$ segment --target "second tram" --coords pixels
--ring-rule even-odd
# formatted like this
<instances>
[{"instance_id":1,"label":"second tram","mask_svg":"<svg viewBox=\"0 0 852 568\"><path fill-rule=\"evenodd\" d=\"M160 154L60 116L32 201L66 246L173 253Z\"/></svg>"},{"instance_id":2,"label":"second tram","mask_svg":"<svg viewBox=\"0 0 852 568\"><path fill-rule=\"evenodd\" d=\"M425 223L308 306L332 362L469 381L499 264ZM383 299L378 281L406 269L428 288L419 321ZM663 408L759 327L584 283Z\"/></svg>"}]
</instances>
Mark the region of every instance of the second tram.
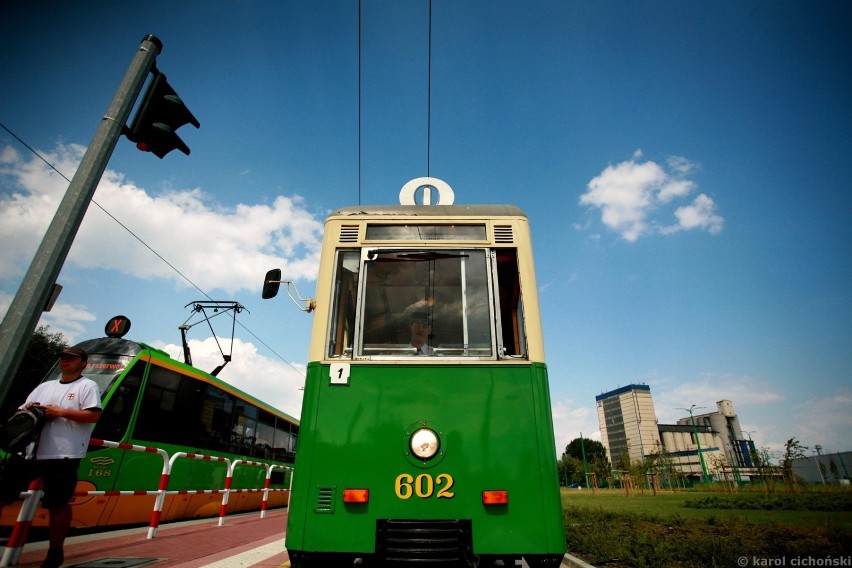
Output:
<instances>
[{"instance_id":1,"label":"second tram","mask_svg":"<svg viewBox=\"0 0 852 568\"><path fill-rule=\"evenodd\" d=\"M292 467L299 428L299 421L204 371L172 359L168 354L149 345L117 337L104 337L84 341L76 345L88 351L88 363L83 373L100 385L103 411L93 430L92 438L162 449L170 456L180 452L223 457ZM155 496L118 494L158 490L164 460L155 453L91 446L78 471L78 492L111 492L107 495L77 496L72 501L73 527L82 528L147 523L151 518ZM227 473L227 464L210 460L178 459L171 473L168 490L180 493L167 496L160 519L166 521L219 515ZM231 490L252 489L256 491L236 492L228 501L228 512L260 509L266 474L264 467L235 467ZM267 507L288 505L291 471L276 467L272 472ZM19 506L4 507L1 525L14 524ZM33 522L34 526L46 526L48 513L39 508ZM55 366L44 380L58 379L59 370ZM120 327L123 322L117 318L106 327Z\"/></svg>"}]
</instances>

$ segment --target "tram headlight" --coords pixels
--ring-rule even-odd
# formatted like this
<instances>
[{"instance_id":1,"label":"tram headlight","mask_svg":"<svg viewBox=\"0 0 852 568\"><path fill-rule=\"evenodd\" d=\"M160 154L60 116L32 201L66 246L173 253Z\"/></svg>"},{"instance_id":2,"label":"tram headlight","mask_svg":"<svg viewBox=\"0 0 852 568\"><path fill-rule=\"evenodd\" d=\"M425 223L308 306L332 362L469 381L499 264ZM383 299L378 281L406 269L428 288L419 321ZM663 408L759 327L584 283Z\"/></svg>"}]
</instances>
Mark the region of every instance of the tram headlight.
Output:
<instances>
[{"instance_id":1,"label":"tram headlight","mask_svg":"<svg viewBox=\"0 0 852 568\"><path fill-rule=\"evenodd\" d=\"M432 458L437 452L439 448L439 441L438 437L434 431L428 428L420 428L411 435L410 442L410 449L413 455L420 459L424 460Z\"/></svg>"}]
</instances>

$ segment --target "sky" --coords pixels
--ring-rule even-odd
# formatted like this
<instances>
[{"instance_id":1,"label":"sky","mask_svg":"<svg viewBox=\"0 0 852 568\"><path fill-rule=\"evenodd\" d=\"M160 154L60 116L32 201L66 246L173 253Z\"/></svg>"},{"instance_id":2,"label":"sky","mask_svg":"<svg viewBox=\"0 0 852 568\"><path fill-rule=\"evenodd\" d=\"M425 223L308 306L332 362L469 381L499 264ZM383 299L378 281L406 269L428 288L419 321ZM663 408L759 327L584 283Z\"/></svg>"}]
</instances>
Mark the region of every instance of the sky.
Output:
<instances>
[{"instance_id":1,"label":"sky","mask_svg":"<svg viewBox=\"0 0 852 568\"><path fill-rule=\"evenodd\" d=\"M311 319L284 296L262 301L260 291L266 270L279 267L305 297L314 295L323 219L338 206L396 204L400 188L409 180L430 175L451 185L458 204L500 203L520 206L531 219L558 454L577 436L600 440L594 396L632 383L649 384L660 424L673 424L693 404L697 413L715 411L717 400L732 400L742 426L759 447L778 453L790 437L825 451L850 451L852 415L852 4L844 1L672 1L628 2L431 0L419 0L364 0L358 1L39 2L3 0L0 11L0 152L0 313L5 313L74 172L145 35L154 34L164 43L156 64L202 125L179 129L192 154L171 153L161 160L120 139L59 277L63 294L40 322L72 342L102 336L107 319L122 313L133 321L128 338L156 345L180 358L178 325L188 322L194 364L209 370L223 362L219 348L234 357L219 377L299 417ZM234 342L227 317L215 319L219 345L191 310L193 302L208 299L240 302Z\"/></svg>"}]
</instances>

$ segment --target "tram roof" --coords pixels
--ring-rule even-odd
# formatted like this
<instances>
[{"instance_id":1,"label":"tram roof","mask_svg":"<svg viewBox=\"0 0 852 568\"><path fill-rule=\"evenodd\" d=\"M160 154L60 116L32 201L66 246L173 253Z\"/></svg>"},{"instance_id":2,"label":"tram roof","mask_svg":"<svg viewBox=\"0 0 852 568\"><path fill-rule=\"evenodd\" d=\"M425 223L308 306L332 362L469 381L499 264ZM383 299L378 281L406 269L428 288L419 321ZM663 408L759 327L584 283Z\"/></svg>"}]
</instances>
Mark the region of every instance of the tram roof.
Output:
<instances>
[{"instance_id":1,"label":"tram roof","mask_svg":"<svg viewBox=\"0 0 852 568\"><path fill-rule=\"evenodd\" d=\"M376 206L351 206L339 208L331 212L329 218L337 216L419 216L432 218L437 217L521 217L526 218L524 211L517 206L509 205L380 205Z\"/></svg>"},{"instance_id":2,"label":"tram roof","mask_svg":"<svg viewBox=\"0 0 852 568\"><path fill-rule=\"evenodd\" d=\"M138 354L145 347L134 341L121 338L107 337L102 338L91 339L80 342L76 346L85 349L89 355L96 354L124 355L132 357Z\"/></svg>"}]
</instances>

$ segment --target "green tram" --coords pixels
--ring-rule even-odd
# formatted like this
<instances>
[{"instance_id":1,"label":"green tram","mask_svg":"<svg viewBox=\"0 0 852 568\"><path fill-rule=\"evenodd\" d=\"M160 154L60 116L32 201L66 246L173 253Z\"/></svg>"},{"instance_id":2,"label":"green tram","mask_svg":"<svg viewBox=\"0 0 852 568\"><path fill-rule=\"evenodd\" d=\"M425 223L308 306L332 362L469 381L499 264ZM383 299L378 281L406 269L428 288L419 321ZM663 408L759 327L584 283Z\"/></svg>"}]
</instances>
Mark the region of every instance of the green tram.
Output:
<instances>
[{"instance_id":1,"label":"green tram","mask_svg":"<svg viewBox=\"0 0 852 568\"><path fill-rule=\"evenodd\" d=\"M553 425L528 218L518 207L498 205L417 205L407 188L415 182L426 191L453 191L440 180L419 177L402 189L399 206L348 207L333 211L326 220L318 277L314 319L287 531L287 547L293 567L420 565L482 566L511 565L523 556L529 566L557 566L566 552L564 522L558 485ZM268 272L263 297L275 296L281 272ZM417 347L412 336L425 328L427 344Z\"/></svg>"},{"instance_id":2,"label":"green tram","mask_svg":"<svg viewBox=\"0 0 852 568\"><path fill-rule=\"evenodd\" d=\"M117 337L106 337L77 343L89 354L85 375L98 383L101 389L103 412L93 431L92 438L162 449L170 456L182 452L244 460L292 467L299 425L297 420L203 371L172 359L167 353L151 346ZM90 446L78 472L78 492L157 491L165 460L156 453ZM166 497L160 518L161 522L219 515L228 469L226 462L187 458L175 460L167 490L181 492ZM73 527L82 528L146 523L150 521L156 495L79 495L72 500ZM230 490L256 490L233 493L229 496L227 513L261 509L265 483L267 470L261 466L240 465L235 467ZM291 470L273 467L271 477L267 508L288 504ZM0 524L7 526L15 524L20 503L4 508ZM107 329L130 328L127 319L120 315L107 325ZM47 511L39 508L33 521L34 526L47 526ZM59 371L56 365L43 380L58 379Z\"/></svg>"}]
</instances>

